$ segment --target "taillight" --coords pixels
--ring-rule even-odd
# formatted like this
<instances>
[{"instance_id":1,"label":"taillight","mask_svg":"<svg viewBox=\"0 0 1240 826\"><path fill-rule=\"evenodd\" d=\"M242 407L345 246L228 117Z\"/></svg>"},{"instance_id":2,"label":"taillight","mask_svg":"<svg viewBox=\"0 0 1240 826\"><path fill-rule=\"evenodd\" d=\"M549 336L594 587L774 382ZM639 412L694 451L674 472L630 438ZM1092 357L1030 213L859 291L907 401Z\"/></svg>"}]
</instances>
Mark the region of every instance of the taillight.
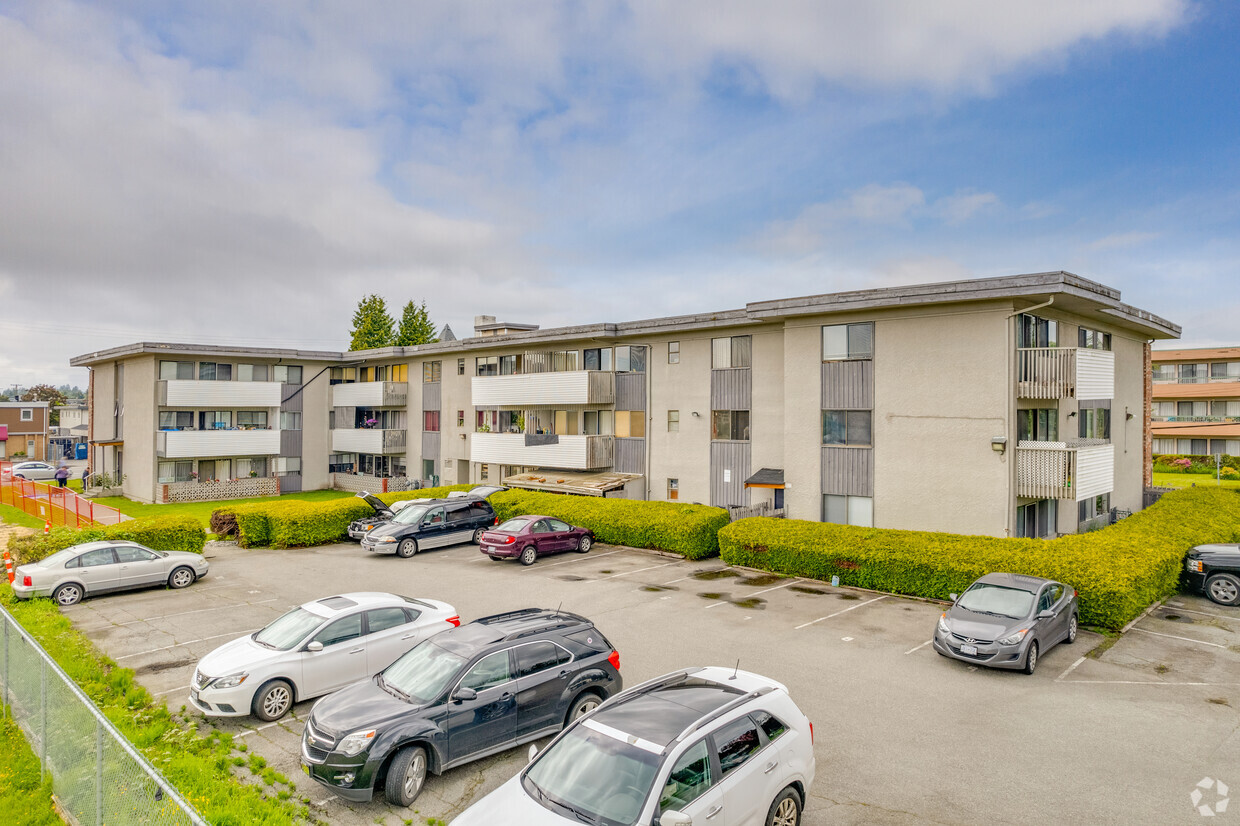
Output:
<instances>
[{"instance_id":1,"label":"taillight","mask_svg":"<svg viewBox=\"0 0 1240 826\"><path fill-rule=\"evenodd\" d=\"M515 542L515 537L510 535L505 537L504 544L511 544Z\"/></svg>"},{"instance_id":2,"label":"taillight","mask_svg":"<svg viewBox=\"0 0 1240 826\"><path fill-rule=\"evenodd\" d=\"M445 621L447 622L455 627L460 627L461 621L459 615L454 616L450 617Z\"/></svg>"},{"instance_id":3,"label":"taillight","mask_svg":"<svg viewBox=\"0 0 1240 826\"><path fill-rule=\"evenodd\" d=\"M32 587L32 577L28 575L23 577L23 581L22 583L24 587Z\"/></svg>"},{"instance_id":4,"label":"taillight","mask_svg":"<svg viewBox=\"0 0 1240 826\"><path fill-rule=\"evenodd\" d=\"M608 661L615 670L619 671L620 665L620 658L617 650L613 650L609 656Z\"/></svg>"},{"instance_id":5,"label":"taillight","mask_svg":"<svg viewBox=\"0 0 1240 826\"><path fill-rule=\"evenodd\" d=\"M812 722L809 722L809 729L811 737L811 745L813 745L814 736L813 735L813 726Z\"/></svg>"},{"instance_id":6,"label":"taillight","mask_svg":"<svg viewBox=\"0 0 1240 826\"><path fill-rule=\"evenodd\" d=\"M497 515L493 520L493 526L498 526L499 522Z\"/></svg>"}]
</instances>

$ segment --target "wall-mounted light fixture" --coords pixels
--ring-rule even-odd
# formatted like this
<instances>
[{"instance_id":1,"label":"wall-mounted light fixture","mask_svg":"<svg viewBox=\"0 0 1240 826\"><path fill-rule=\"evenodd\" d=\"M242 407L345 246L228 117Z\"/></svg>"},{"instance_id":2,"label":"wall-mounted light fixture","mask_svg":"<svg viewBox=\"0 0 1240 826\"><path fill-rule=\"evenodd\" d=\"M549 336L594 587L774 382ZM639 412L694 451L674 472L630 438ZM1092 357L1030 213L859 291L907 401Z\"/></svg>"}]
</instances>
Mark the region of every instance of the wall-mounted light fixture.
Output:
<instances>
[{"instance_id":1,"label":"wall-mounted light fixture","mask_svg":"<svg viewBox=\"0 0 1240 826\"><path fill-rule=\"evenodd\" d=\"M991 441L991 446L994 451L1001 454L1006 451L1007 437L994 437Z\"/></svg>"},{"instance_id":2,"label":"wall-mounted light fixture","mask_svg":"<svg viewBox=\"0 0 1240 826\"><path fill-rule=\"evenodd\" d=\"M1071 418L1077 416L1077 411L1073 411L1068 413L1067 418Z\"/></svg>"},{"instance_id":3,"label":"wall-mounted light fixture","mask_svg":"<svg viewBox=\"0 0 1240 826\"><path fill-rule=\"evenodd\" d=\"M694 417L700 417L700 414L696 411L692 411L691 414Z\"/></svg>"}]
</instances>

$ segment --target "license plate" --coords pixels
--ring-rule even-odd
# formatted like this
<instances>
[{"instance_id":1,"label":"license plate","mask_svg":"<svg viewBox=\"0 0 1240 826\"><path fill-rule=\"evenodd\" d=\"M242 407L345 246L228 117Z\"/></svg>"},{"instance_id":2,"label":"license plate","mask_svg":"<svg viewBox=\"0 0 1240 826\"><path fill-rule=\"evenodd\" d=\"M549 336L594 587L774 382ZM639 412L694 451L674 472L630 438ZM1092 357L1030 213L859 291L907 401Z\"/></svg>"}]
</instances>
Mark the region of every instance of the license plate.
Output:
<instances>
[{"instance_id":1,"label":"license plate","mask_svg":"<svg viewBox=\"0 0 1240 826\"><path fill-rule=\"evenodd\" d=\"M978 651L976 646L970 645L961 645L961 653L968 655L977 655Z\"/></svg>"}]
</instances>

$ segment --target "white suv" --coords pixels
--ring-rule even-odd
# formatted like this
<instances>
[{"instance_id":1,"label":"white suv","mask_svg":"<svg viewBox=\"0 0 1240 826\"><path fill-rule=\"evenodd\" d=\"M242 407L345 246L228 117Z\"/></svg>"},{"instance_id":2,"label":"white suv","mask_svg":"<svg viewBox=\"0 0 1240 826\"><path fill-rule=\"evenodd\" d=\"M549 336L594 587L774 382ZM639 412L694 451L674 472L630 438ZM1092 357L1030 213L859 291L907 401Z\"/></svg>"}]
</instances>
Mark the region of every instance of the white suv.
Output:
<instances>
[{"instance_id":1,"label":"white suv","mask_svg":"<svg viewBox=\"0 0 1240 826\"><path fill-rule=\"evenodd\" d=\"M657 823L661 826L751 826L798 826L815 770L811 724L780 684L765 677L729 668L707 667L675 672L618 694L565 730L522 771L455 819L452 826L488 826L500 822L544 826L586 823L614 826Z\"/></svg>"}]
</instances>

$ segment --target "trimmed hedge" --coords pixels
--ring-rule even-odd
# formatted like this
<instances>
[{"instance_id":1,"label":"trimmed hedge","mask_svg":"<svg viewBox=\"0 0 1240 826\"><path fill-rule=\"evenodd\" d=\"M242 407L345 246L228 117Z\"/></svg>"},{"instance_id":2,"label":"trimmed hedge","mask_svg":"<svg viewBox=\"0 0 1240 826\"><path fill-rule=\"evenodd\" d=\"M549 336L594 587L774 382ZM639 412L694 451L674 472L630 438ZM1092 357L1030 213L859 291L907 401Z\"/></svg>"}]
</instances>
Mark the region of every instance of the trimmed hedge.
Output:
<instances>
[{"instance_id":1,"label":"trimmed hedge","mask_svg":"<svg viewBox=\"0 0 1240 826\"><path fill-rule=\"evenodd\" d=\"M740 520L725 527L719 535L722 558L730 564L822 580L837 576L843 584L876 590L940 599L962 591L984 573L1003 571L1029 574L1063 581L1079 590L1082 622L1116 630L1141 613L1148 605L1176 591L1185 554L1195 545L1216 542L1235 542L1240 536L1240 491L1200 487L1168 492L1156 504L1105 529L1048 540L1003 538L885 529L873 529L763 517Z\"/></svg>"},{"instance_id":2,"label":"trimmed hedge","mask_svg":"<svg viewBox=\"0 0 1240 826\"><path fill-rule=\"evenodd\" d=\"M700 505L579 496L520 490L509 490L493 494L489 499L501 522L514 516L530 514L548 515L591 530L599 542L633 547L658 549L680 554L691 560L719 554L718 531L728 523L729 516L724 509Z\"/></svg>"},{"instance_id":3,"label":"trimmed hedge","mask_svg":"<svg viewBox=\"0 0 1240 826\"><path fill-rule=\"evenodd\" d=\"M221 536L236 536L241 547L273 547L280 548L308 546L337 542L347 537L347 529L351 521L375 514L370 505L355 496L326 502L307 502L298 500L261 502L220 508L211 513L211 530ZM474 485L466 484L378 494L377 498L387 504L403 500L427 498L444 498L449 492L470 490Z\"/></svg>"},{"instance_id":4,"label":"trimmed hedge","mask_svg":"<svg viewBox=\"0 0 1240 826\"><path fill-rule=\"evenodd\" d=\"M21 564L37 561L72 545L99 540L129 540L157 550L202 553L207 536L199 520L191 516L171 515L125 521L116 525L78 529L63 527L55 528L46 536L41 533L25 536L11 536L7 546Z\"/></svg>"}]
</instances>

